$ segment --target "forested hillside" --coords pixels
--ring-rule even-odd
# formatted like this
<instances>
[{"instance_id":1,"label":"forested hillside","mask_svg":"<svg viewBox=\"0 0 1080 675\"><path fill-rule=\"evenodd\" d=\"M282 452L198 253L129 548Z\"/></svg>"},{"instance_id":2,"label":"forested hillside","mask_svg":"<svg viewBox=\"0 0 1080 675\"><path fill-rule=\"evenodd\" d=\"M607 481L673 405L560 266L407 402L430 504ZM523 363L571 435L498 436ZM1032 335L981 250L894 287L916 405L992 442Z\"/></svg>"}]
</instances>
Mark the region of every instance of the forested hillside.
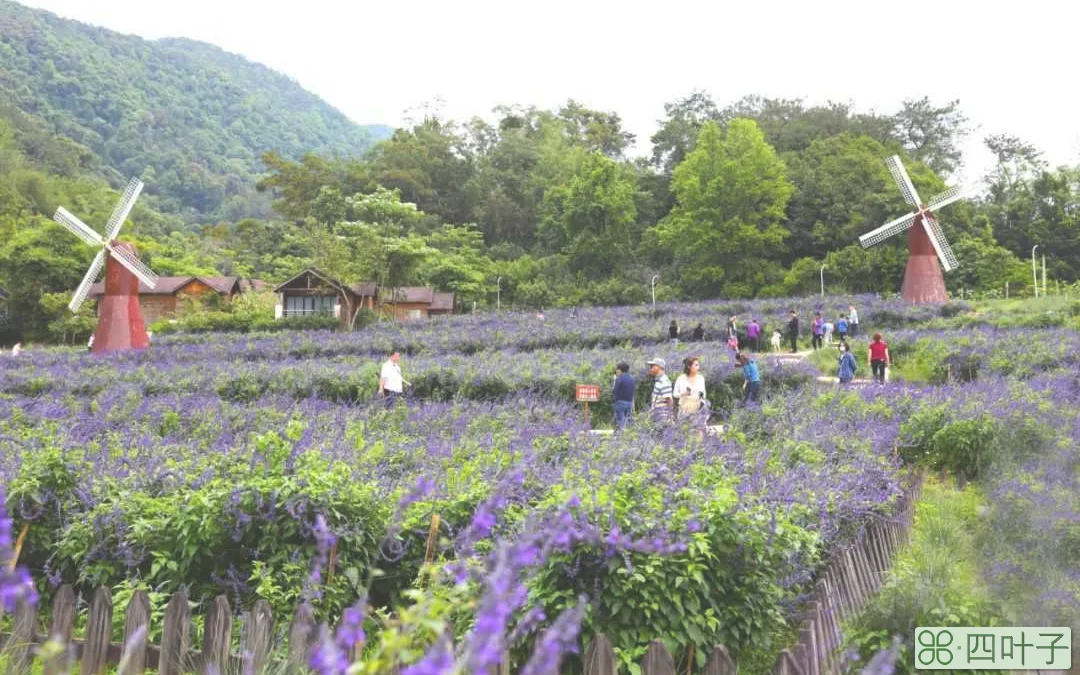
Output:
<instances>
[{"instance_id":1,"label":"forested hillside","mask_svg":"<svg viewBox=\"0 0 1080 675\"><path fill-rule=\"evenodd\" d=\"M953 183L961 139L973 129L958 103L911 99L891 113L864 113L852 103L815 104L750 96L722 106L701 91L669 103L649 139L634 139L617 112L593 109L572 100L554 110L503 105L484 117L456 120L430 115L359 154L365 140L342 118L282 76L206 45L180 40L151 43L68 22L0 1L3 35L0 86L18 94L0 105L0 285L10 290L7 336L57 340L83 331L64 306L94 253L49 220L60 204L99 228L109 216L124 175L142 173L152 199L141 199L123 233L160 275L221 274L281 281L310 264L347 281L369 280L392 286L427 284L456 293L460 309L647 303L655 276L657 300L805 295L819 292L822 264L827 292L897 292L907 260L903 235L866 251L858 236L909 211L883 160L899 153L924 201ZM951 294L1032 296L1031 247L1045 253L1049 288L1080 280L1080 166L1048 167L1038 150L1013 135L982 139L998 159L979 194L946 207L937 215L961 265L944 277ZM27 82L12 73L32 66L50 76ZM136 84L129 74L156 73ZM145 173L135 165L160 161Z\"/></svg>"},{"instance_id":2,"label":"forested hillside","mask_svg":"<svg viewBox=\"0 0 1080 675\"><path fill-rule=\"evenodd\" d=\"M131 176L143 176L156 207L191 221L270 215L265 202L253 191L255 176L262 170L261 155L270 150L292 158L308 152L355 157L391 131L385 127L361 127L284 75L207 44L181 39L151 41L68 20L6 0L0 0L0 100L42 121L48 130L87 147L101 159L98 171L116 186Z\"/></svg>"}]
</instances>

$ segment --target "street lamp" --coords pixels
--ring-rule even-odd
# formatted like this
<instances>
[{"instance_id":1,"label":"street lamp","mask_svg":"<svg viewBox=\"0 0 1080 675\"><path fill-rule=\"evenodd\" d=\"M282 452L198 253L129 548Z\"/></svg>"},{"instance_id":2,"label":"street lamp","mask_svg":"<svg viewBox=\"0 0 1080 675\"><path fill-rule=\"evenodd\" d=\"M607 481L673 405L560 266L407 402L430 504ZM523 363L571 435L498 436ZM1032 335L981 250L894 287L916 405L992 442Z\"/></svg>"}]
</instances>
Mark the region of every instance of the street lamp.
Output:
<instances>
[{"instance_id":1,"label":"street lamp","mask_svg":"<svg viewBox=\"0 0 1080 675\"><path fill-rule=\"evenodd\" d=\"M1032 247L1032 267L1033 275L1034 297L1038 298L1038 280L1036 264L1035 252L1039 245L1037 244Z\"/></svg>"},{"instance_id":2,"label":"street lamp","mask_svg":"<svg viewBox=\"0 0 1080 675\"><path fill-rule=\"evenodd\" d=\"M655 293L655 285L659 275L654 275L651 280L652 305L653 313L655 317L655 306L656 302Z\"/></svg>"},{"instance_id":3,"label":"street lamp","mask_svg":"<svg viewBox=\"0 0 1080 675\"><path fill-rule=\"evenodd\" d=\"M501 310L501 276L497 276L497 310Z\"/></svg>"},{"instance_id":4,"label":"street lamp","mask_svg":"<svg viewBox=\"0 0 1080 675\"><path fill-rule=\"evenodd\" d=\"M1041 255L1042 261L1042 294L1045 296L1047 293L1046 267L1045 254Z\"/></svg>"},{"instance_id":5,"label":"street lamp","mask_svg":"<svg viewBox=\"0 0 1080 675\"><path fill-rule=\"evenodd\" d=\"M819 271L820 275L821 291L821 296L824 297L824 289L823 272L826 266L826 265L822 264Z\"/></svg>"}]
</instances>

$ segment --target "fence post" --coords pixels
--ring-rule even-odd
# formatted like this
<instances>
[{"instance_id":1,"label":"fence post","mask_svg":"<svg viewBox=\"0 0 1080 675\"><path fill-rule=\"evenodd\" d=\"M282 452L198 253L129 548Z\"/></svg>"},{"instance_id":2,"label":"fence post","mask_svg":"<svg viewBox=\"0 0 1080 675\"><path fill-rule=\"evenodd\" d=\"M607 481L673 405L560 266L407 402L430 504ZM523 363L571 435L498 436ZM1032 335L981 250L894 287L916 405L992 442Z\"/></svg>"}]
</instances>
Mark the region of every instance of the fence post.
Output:
<instances>
[{"instance_id":1,"label":"fence post","mask_svg":"<svg viewBox=\"0 0 1080 675\"><path fill-rule=\"evenodd\" d=\"M35 608L20 598L16 605L13 621L13 629L9 644L8 666L7 671L8 675L25 675L29 673L32 654L31 649L34 643L36 628L36 617Z\"/></svg>"},{"instance_id":2,"label":"fence post","mask_svg":"<svg viewBox=\"0 0 1080 675\"><path fill-rule=\"evenodd\" d=\"M725 646L719 644L711 650L702 675L736 675L737 671L736 665Z\"/></svg>"},{"instance_id":3,"label":"fence post","mask_svg":"<svg viewBox=\"0 0 1080 675\"><path fill-rule=\"evenodd\" d=\"M209 675L220 675L228 664L231 645L232 614L226 595L218 595L213 602L205 618L204 635L202 654L202 670Z\"/></svg>"},{"instance_id":4,"label":"fence post","mask_svg":"<svg viewBox=\"0 0 1080 675\"><path fill-rule=\"evenodd\" d=\"M648 647L642 663L642 671L643 675L675 675L675 667L673 659L664 643L658 640L653 640Z\"/></svg>"},{"instance_id":5,"label":"fence post","mask_svg":"<svg viewBox=\"0 0 1080 675\"><path fill-rule=\"evenodd\" d=\"M53 601L52 622L49 633L49 639L55 642L60 648L57 652L48 656L45 660L43 666L43 675L65 675L69 673L72 661L72 651L71 642L76 611L76 601L74 591L71 585L65 583L58 591Z\"/></svg>"},{"instance_id":6,"label":"fence post","mask_svg":"<svg viewBox=\"0 0 1080 675\"><path fill-rule=\"evenodd\" d=\"M106 667L107 657L112 631L112 602L110 588L101 585L94 591L87 627L85 643L81 663L80 675L103 675Z\"/></svg>"},{"instance_id":7,"label":"fence post","mask_svg":"<svg viewBox=\"0 0 1080 675\"><path fill-rule=\"evenodd\" d=\"M245 645L245 651L250 659L251 672L257 675L261 674L271 651L274 623L271 609L269 604L266 600L260 599L255 604L249 614Z\"/></svg>"},{"instance_id":8,"label":"fence post","mask_svg":"<svg viewBox=\"0 0 1080 675\"><path fill-rule=\"evenodd\" d=\"M288 648L287 673L298 673L307 668L307 661L311 645L314 640L315 623L312 611L308 605L301 603L296 608L292 622L289 629L288 636L289 641Z\"/></svg>"},{"instance_id":9,"label":"fence post","mask_svg":"<svg viewBox=\"0 0 1080 675\"><path fill-rule=\"evenodd\" d=\"M149 596L146 590L139 590L131 598L125 611L124 642L119 675L139 675L146 670L146 657L149 635L151 612ZM140 628L144 628L145 632L139 641L132 643L132 638Z\"/></svg>"},{"instance_id":10,"label":"fence post","mask_svg":"<svg viewBox=\"0 0 1080 675\"><path fill-rule=\"evenodd\" d=\"M164 619L158 666L159 675L181 675L188 670L188 655L190 648L190 629L191 619L186 590L180 590L173 594L167 606Z\"/></svg>"},{"instance_id":11,"label":"fence post","mask_svg":"<svg viewBox=\"0 0 1080 675\"><path fill-rule=\"evenodd\" d=\"M600 634L593 638L585 652L583 667L584 675L615 675L616 671L613 647L605 635Z\"/></svg>"}]
</instances>

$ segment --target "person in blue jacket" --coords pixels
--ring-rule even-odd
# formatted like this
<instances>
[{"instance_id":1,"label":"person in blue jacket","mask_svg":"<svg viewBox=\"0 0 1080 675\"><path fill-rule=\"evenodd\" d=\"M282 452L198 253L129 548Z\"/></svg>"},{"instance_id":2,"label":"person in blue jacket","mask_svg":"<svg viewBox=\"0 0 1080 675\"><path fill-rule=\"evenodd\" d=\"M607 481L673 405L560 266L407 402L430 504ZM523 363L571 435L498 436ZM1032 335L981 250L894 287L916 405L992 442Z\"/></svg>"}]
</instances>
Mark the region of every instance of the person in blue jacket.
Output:
<instances>
[{"instance_id":1,"label":"person in blue jacket","mask_svg":"<svg viewBox=\"0 0 1080 675\"><path fill-rule=\"evenodd\" d=\"M845 340L847 335L849 324L847 316L841 316L836 325L836 331L841 341Z\"/></svg>"},{"instance_id":2,"label":"person in blue jacket","mask_svg":"<svg viewBox=\"0 0 1080 675\"><path fill-rule=\"evenodd\" d=\"M629 422L631 417L636 386L635 378L629 373L630 367L626 362L620 362L616 367L616 375L613 386L612 394L616 429L624 429Z\"/></svg>"},{"instance_id":3,"label":"person in blue jacket","mask_svg":"<svg viewBox=\"0 0 1080 675\"><path fill-rule=\"evenodd\" d=\"M745 404L751 401L757 402L760 400L761 382L760 374L756 360L748 357L745 353L739 352L736 356L736 362L738 366L742 368L744 377L743 392L743 403Z\"/></svg>"},{"instance_id":4,"label":"person in blue jacket","mask_svg":"<svg viewBox=\"0 0 1080 675\"><path fill-rule=\"evenodd\" d=\"M842 342L839 346L840 354L838 362L838 379L841 384L848 384L853 380L856 369L856 363L854 355L851 353L846 343Z\"/></svg>"}]
</instances>

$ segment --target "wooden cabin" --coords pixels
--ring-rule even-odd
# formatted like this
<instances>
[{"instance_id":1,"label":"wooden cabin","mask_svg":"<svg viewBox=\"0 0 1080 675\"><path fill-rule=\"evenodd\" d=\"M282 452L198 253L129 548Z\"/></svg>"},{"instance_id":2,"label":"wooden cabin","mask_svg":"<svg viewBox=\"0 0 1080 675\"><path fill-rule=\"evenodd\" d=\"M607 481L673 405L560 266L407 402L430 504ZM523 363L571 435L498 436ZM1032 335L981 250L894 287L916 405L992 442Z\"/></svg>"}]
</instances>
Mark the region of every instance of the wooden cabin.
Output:
<instances>
[{"instance_id":1,"label":"wooden cabin","mask_svg":"<svg viewBox=\"0 0 1080 675\"><path fill-rule=\"evenodd\" d=\"M277 318L317 315L337 316L343 328L348 328L352 323L353 318L360 309L381 310L386 315L400 321L417 320L440 314L453 313L454 293L439 293L428 287L403 287L390 292L371 282L363 282L347 284L313 268L308 268L273 289L279 296L276 312Z\"/></svg>"},{"instance_id":2,"label":"wooden cabin","mask_svg":"<svg viewBox=\"0 0 1080 675\"><path fill-rule=\"evenodd\" d=\"M181 314L187 298L197 298L213 292L226 301L231 301L241 293L256 290L258 286L266 287L263 282L256 280L248 280L237 277L209 277L183 276L181 277L159 277L157 283L152 290L140 281L139 294L139 302L145 323L148 325L164 319L175 319ZM88 296L92 300L104 295L104 281L94 283Z\"/></svg>"}]
</instances>

